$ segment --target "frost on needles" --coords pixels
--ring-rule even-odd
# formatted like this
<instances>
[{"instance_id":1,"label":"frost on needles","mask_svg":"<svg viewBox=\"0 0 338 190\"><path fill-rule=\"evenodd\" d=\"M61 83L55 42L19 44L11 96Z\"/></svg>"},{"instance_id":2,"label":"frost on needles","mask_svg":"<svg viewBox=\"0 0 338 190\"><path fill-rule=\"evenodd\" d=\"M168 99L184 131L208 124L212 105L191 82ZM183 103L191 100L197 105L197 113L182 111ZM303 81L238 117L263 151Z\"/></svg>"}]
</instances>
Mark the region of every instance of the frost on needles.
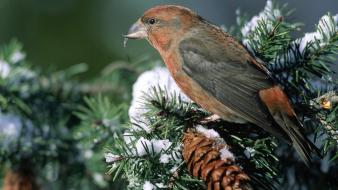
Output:
<instances>
[{"instance_id":1,"label":"frost on needles","mask_svg":"<svg viewBox=\"0 0 338 190\"><path fill-rule=\"evenodd\" d=\"M194 179L187 171L186 166L180 157L182 149L181 138L187 128L196 126L198 131L210 138L221 136L231 148L230 150L222 150L222 155L233 158L251 178L255 187L270 189L278 187L286 188L305 185L310 187L311 183L292 181L291 178L298 179L302 172L295 169L301 162L291 149L285 145L280 145L275 138L257 130L252 126L238 126L224 122L219 122L207 126L195 125L199 118L208 114L184 96L173 82L166 69L157 67L142 74L134 85L132 105L129 113L131 123L122 136L116 138L116 145L111 148L111 154L120 155L123 159L110 164L110 172L116 178L120 177L128 179L130 189L181 189L204 189L205 187L199 179ZM332 77L334 74L330 67L337 62L337 54L338 30L337 23L338 15L326 14L320 19L314 32L305 34L300 38L294 38L292 33L300 30L301 24L289 21L288 17L291 13L287 8L268 0L264 9L256 16L251 19L243 18L238 10L237 25L224 29L239 38L252 54L269 69L274 80L284 88L294 105L306 128L316 132L311 135L321 139L317 144L322 147L327 157L334 158L329 163L326 158L322 161L316 160L312 169L319 171L312 177L329 175L336 170L332 169L320 170L325 165L334 168L335 158L338 158L336 135L337 127L337 102L329 100L332 105L329 109L325 109L325 105L321 106L323 101L316 98L334 93L336 97L337 81ZM158 146L164 143L168 146ZM337 183L333 180L328 183ZM314 106L315 101L319 106ZM302 171L308 170L303 167Z\"/></svg>"}]
</instances>

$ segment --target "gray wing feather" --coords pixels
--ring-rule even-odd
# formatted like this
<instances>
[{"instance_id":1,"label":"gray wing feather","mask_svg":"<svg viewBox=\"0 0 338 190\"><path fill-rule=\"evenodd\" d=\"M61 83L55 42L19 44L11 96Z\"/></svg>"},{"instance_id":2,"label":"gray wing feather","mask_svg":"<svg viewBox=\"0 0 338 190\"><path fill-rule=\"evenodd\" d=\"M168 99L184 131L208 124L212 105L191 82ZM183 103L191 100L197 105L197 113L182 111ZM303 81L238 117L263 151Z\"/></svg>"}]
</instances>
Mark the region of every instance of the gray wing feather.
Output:
<instances>
[{"instance_id":1,"label":"gray wing feather","mask_svg":"<svg viewBox=\"0 0 338 190\"><path fill-rule=\"evenodd\" d=\"M268 111L259 99L259 90L269 88L273 86L273 84L265 73L256 68L253 64L243 63L235 58L231 60L224 55L229 52L212 52L208 46L210 44L206 43L202 44L195 39L191 40L187 39L180 43L180 52L184 61L183 66L183 70L203 88L216 98L219 101L240 115L246 120L264 128L271 128L271 119ZM265 129L275 134L275 129Z\"/></svg>"}]
</instances>

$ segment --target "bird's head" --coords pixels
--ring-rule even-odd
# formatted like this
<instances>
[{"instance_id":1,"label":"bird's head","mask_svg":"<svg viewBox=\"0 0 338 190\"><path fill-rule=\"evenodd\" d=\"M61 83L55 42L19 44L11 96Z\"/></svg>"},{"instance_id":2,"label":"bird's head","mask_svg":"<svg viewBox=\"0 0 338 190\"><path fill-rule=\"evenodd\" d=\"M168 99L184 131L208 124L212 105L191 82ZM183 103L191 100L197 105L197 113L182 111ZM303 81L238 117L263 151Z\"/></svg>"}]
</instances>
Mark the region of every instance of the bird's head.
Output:
<instances>
[{"instance_id":1,"label":"bird's head","mask_svg":"<svg viewBox=\"0 0 338 190\"><path fill-rule=\"evenodd\" d=\"M125 35L125 46L127 39L146 39L158 50L164 52L169 50L172 45L176 43L180 39L179 37L184 35L187 30L193 26L195 22L198 17L195 13L188 9L180 6L170 5L163 5L154 7L146 11L142 17L138 19L136 23L133 24L129 30L127 35Z\"/></svg>"}]
</instances>

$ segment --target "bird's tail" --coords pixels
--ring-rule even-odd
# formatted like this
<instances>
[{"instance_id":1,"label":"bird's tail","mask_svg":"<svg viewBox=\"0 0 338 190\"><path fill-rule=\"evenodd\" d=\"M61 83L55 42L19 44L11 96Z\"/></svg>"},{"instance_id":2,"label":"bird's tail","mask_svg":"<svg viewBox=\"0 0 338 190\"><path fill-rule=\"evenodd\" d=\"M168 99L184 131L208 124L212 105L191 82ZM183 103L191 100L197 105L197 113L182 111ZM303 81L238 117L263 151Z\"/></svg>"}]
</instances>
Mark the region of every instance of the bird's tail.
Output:
<instances>
[{"instance_id":1,"label":"bird's tail","mask_svg":"<svg viewBox=\"0 0 338 190\"><path fill-rule=\"evenodd\" d=\"M302 125L296 117L291 117L286 114L281 113L282 122L282 124L280 120L278 123L284 130L288 135L292 141L292 143L294 147L302 159L309 168L312 158L312 154L314 154L322 158L323 157L320 150L307 138L303 131Z\"/></svg>"},{"instance_id":2,"label":"bird's tail","mask_svg":"<svg viewBox=\"0 0 338 190\"><path fill-rule=\"evenodd\" d=\"M306 165L310 165L312 157L312 152L322 158L320 151L312 142L308 140L304 132L303 133L303 128L294 111L291 106L287 97L280 87L276 86L271 88L262 90L259 93L261 99L268 109L275 122L280 126L285 133L287 137L287 141L291 141L294 147Z\"/></svg>"}]
</instances>

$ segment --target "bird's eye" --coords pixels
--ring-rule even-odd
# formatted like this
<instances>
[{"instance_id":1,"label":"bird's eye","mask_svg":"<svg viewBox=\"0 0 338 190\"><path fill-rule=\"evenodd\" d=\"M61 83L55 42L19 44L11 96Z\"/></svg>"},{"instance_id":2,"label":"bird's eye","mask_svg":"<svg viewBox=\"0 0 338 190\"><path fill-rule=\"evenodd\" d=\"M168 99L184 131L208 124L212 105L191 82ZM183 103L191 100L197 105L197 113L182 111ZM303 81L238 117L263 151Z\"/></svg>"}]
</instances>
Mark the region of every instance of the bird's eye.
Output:
<instances>
[{"instance_id":1,"label":"bird's eye","mask_svg":"<svg viewBox=\"0 0 338 190\"><path fill-rule=\"evenodd\" d=\"M148 21L148 23L152 25L156 23L156 19L154 18L150 18Z\"/></svg>"}]
</instances>

